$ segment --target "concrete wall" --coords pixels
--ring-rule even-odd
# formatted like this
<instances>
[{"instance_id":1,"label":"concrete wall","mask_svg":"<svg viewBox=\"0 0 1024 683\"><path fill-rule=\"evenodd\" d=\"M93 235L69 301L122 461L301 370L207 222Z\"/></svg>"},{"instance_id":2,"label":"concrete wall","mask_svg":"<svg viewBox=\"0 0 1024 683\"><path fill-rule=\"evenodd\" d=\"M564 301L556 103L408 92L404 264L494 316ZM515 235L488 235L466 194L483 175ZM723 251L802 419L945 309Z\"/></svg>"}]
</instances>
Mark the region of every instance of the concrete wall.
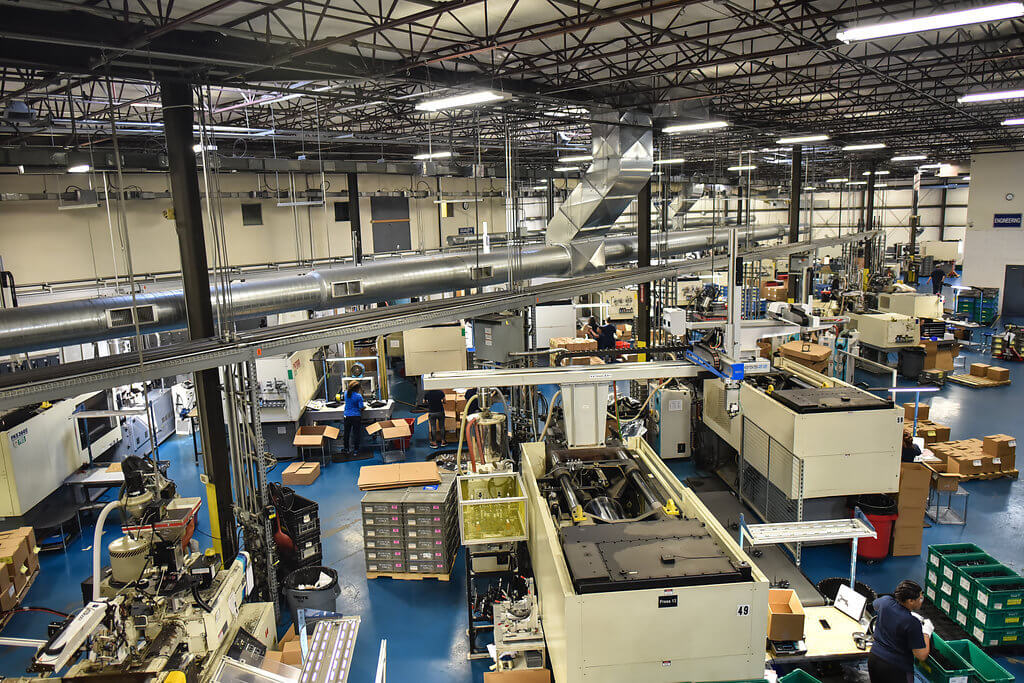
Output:
<instances>
[{"instance_id":1,"label":"concrete wall","mask_svg":"<svg viewBox=\"0 0 1024 683\"><path fill-rule=\"evenodd\" d=\"M19 284L108 277L127 273L125 254L116 230L110 230L111 220L116 225L115 205L102 204L97 208L57 211L57 201L28 200L24 201L0 201L0 254L5 268L14 272ZM334 221L333 199L329 198L326 206L276 207L277 200L224 199L222 203L229 264L243 265L351 255L351 223ZM359 176L360 190L430 190L430 199L409 198L412 249L435 249L461 227L475 226L486 222L489 232L505 232L504 201L500 198L454 205L453 216L440 219L433 197L437 187L435 178L369 174ZM174 221L166 219L161 213L172 206L170 199L125 201L132 266L135 273L174 271L180 268ZM60 192L72 185L87 188L91 176L94 188L103 190L103 180L98 174L0 176L0 193L32 192ZM289 185L288 175L224 174L219 177L221 192L243 192ZM152 191L168 191L168 179L163 173L126 175L124 184ZM370 198L359 198L364 254L373 253ZM263 226L242 225L241 203L262 203ZM441 178L442 192L472 192L474 180L461 178ZM294 189L319 188L319 176L295 175ZM204 214L211 267L215 262L210 218L204 201ZM346 176L328 176L328 192L347 189ZM480 191L503 188L504 180L478 180Z\"/></svg>"},{"instance_id":2,"label":"concrete wall","mask_svg":"<svg viewBox=\"0 0 1024 683\"><path fill-rule=\"evenodd\" d=\"M1024 151L972 155L971 165L972 186L974 190L970 197L967 219L968 226L964 247L963 282L974 286L1003 288L1004 284L1005 266L1010 265L1024 265L1024 228L993 228L993 214L1024 214ZM1013 199L1007 200L1007 193L1013 194Z\"/></svg>"}]
</instances>

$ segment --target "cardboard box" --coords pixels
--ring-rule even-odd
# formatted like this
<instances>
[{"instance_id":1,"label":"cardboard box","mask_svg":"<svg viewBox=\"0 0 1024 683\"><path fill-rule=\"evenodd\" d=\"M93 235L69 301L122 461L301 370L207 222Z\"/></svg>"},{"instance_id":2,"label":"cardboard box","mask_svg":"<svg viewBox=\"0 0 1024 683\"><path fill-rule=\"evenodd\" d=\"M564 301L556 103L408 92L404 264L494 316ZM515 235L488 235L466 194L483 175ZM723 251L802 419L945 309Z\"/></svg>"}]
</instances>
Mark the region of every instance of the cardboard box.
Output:
<instances>
[{"instance_id":1,"label":"cardboard box","mask_svg":"<svg viewBox=\"0 0 1024 683\"><path fill-rule=\"evenodd\" d=\"M410 462L385 465L374 465L361 467L357 486L361 490L376 490L407 487L417 485L441 484L441 480L436 463L432 462Z\"/></svg>"},{"instance_id":2,"label":"cardboard box","mask_svg":"<svg viewBox=\"0 0 1024 683\"><path fill-rule=\"evenodd\" d=\"M547 669L522 669L515 670L488 672L483 673L483 683L551 683L551 671Z\"/></svg>"},{"instance_id":3,"label":"cardboard box","mask_svg":"<svg viewBox=\"0 0 1024 683\"><path fill-rule=\"evenodd\" d=\"M931 481L931 472L923 465L919 463L902 463L900 477L898 499L898 510L900 518L912 512L920 512L922 517L927 504Z\"/></svg>"},{"instance_id":4,"label":"cardboard box","mask_svg":"<svg viewBox=\"0 0 1024 683\"><path fill-rule=\"evenodd\" d=\"M300 486L313 484L320 474L320 464L316 462L296 462L287 466L282 473L282 484L288 486Z\"/></svg>"},{"instance_id":5,"label":"cardboard box","mask_svg":"<svg viewBox=\"0 0 1024 683\"><path fill-rule=\"evenodd\" d=\"M987 377L987 372L990 366L990 365L982 363L973 363L970 367L970 374L974 376L981 377Z\"/></svg>"},{"instance_id":6,"label":"cardboard box","mask_svg":"<svg viewBox=\"0 0 1024 683\"><path fill-rule=\"evenodd\" d=\"M915 405L917 405L917 421L928 420L929 416L929 405L923 403L919 404L911 403L903 403L904 413L904 420L912 423L915 417Z\"/></svg>"},{"instance_id":7,"label":"cardboard box","mask_svg":"<svg viewBox=\"0 0 1024 683\"><path fill-rule=\"evenodd\" d=\"M405 419L395 419L393 420L381 421L372 423L366 427L367 434L372 435L380 432L383 439L393 439L409 437L412 433L412 428Z\"/></svg>"},{"instance_id":8,"label":"cardboard box","mask_svg":"<svg viewBox=\"0 0 1024 683\"><path fill-rule=\"evenodd\" d=\"M995 366L989 366L986 372L987 378L994 381L1009 381L1010 378L1009 373L1009 369Z\"/></svg>"},{"instance_id":9,"label":"cardboard box","mask_svg":"<svg viewBox=\"0 0 1024 683\"><path fill-rule=\"evenodd\" d=\"M110 463L106 469L106 472L112 473L117 472L122 472L122 462L113 462L115 463Z\"/></svg>"},{"instance_id":10,"label":"cardboard box","mask_svg":"<svg viewBox=\"0 0 1024 683\"><path fill-rule=\"evenodd\" d=\"M1004 434L985 436L983 440L983 453L999 460L1000 471L1007 471L1015 469L1015 452L1016 442L1015 437Z\"/></svg>"},{"instance_id":11,"label":"cardboard box","mask_svg":"<svg viewBox=\"0 0 1024 683\"><path fill-rule=\"evenodd\" d=\"M788 297L788 283L781 280L770 280L761 284L761 297L770 301L786 301Z\"/></svg>"},{"instance_id":12,"label":"cardboard box","mask_svg":"<svg viewBox=\"0 0 1024 683\"><path fill-rule=\"evenodd\" d=\"M903 523L902 518L896 521L893 527L891 555L895 557L908 556L916 556L921 554L923 535L923 520L909 520Z\"/></svg>"},{"instance_id":13,"label":"cardboard box","mask_svg":"<svg viewBox=\"0 0 1024 683\"><path fill-rule=\"evenodd\" d=\"M337 427L322 425L306 425L298 428L293 439L293 446L300 447L323 447L325 439L335 440L339 435L339 431Z\"/></svg>"},{"instance_id":14,"label":"cardboard box","mask_svg":"<svg viewBox=\"0 0 1024 683\"><path fill-rule=\"evenodd\" d=\"M284 643L281 652L280 661L285 664L301 669L302 663L301 642L296 639Z\"/></svg>"},{"instance_id":15,"label":"cardboard box","mask_svg":"<svg viewBox=\"0 0 1024 683\"><path fill-rule=\"evenodd\" d=\"M948 426L943 425L926 420L919 420L917 427L917 436L922 438L926 445L937 443L948 442L951 432ZM911 433L913 429L913 423L908 424L905 422L904 430Z\"/></svg>"},{"instance_id":16,"label":"cardboard box","mask_svg":"<svg viewBox=\"0 0 1024 683\"><path fill-rule=\"evenodd\" d=\"M950 457L946 464L948 473L952 474L969 475L979 474L983 472L984 460L985 456L966 454Z\"/></svg>"},{"instance_id":17,"label":"cardboard box","mask_svg":"<svg viewBox=\"0 0 1024 683\"><path fill-rule=\"evenodd\" d=\"M805 614L799 599L794 590L784 589L769 589L768 639L779 641L794 641L803 639Z\"/></svg>"},{"instance_id":18,"label":"cardboard box","mask_svg":"<svg viewBox=\"0 0 1024 683\"><path fill-rule=\"evenodd\" d=\"M808 342L792 341L781 345L778 350L781 356L817 372L821 372L825 370L832 353L829 347Z\"/></svg>"},{"instance_id":19,"label":"cardboard box","mask_svg":"<svg viewBox=\"0 0 1024 683\"><path fill-rule=\"evenodd\" d=\"M947 464L944 462L937 464L930 464L926 465L932 472L932 488L940 492L955 492L959 486L959 477L946 472Z\"/></svg>"},{"instance_id":20,"label":"cardboard box","mask_svg":"<svg viewBox=\"0 0 1024 683\"><path fill-rule=\"evenodd\" d=\"M18 592L15 586L10 579L7 572L0 572L4 578L0 580L0 609L7 611L14 609L18 604Z\"/></svg>"}]
</instances>

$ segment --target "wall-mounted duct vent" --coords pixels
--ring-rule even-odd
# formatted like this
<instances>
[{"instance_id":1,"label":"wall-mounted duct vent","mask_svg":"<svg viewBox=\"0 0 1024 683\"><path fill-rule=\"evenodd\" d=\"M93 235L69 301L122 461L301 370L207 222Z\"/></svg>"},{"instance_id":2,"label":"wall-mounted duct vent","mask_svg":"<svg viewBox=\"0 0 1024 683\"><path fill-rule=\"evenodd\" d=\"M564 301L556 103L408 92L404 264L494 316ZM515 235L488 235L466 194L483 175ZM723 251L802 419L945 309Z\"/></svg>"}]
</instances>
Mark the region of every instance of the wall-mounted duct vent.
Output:
<instances>
[{"instance_id":1,"label":"wall-mounted duct vent","mask_svg":"<svg viewBox=\"0 0 1024 683\"><path fill-rule=\"evenodd\" d=\"M150 304L135 307L112 308L106 310L107 324L110 329L133 327L137 321L140 326L150 324L157 321L157 313L154 305ZM137 318L133 317L133 310L137 312Z\"/></svg>"},{"instance_id":2,"label":"wall-mounted duct vent","mask_svg":"<svg viewBox=\"0 0 1024 683\"><path fill-rule=\"evenodd\" d=\"M491 279L493 276L493 266L480 266L470 268L470 273L473 280L480 280Z\"/></svg>"},{"instance_id":3,"label":"wall-mounted duct vent","mask_svg":"<svg viewBox=\"0 0 1024 683\"><path fill-rule=\"evenodd\" d=\"M335 298L340 298L357 295L362 293L362 281L354 280L352 281L337 281L332 283L332 296Z\"/></svg>"}]
</instances>

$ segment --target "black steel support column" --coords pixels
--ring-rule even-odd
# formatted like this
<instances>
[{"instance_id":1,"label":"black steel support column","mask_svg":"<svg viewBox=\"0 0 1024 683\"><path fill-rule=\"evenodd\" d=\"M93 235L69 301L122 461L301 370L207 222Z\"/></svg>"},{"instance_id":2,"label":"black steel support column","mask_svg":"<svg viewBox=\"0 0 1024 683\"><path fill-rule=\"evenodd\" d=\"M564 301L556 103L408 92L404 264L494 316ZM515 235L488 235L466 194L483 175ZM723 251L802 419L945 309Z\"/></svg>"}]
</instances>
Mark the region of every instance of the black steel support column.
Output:
<instances>
[{"instance_id":1,"label":"black steel support column","mask_svg":"<svg viewBox=\"0 0 1024 683\"><path fill-rule=\"evenodd\" d=\"M909 256L913 257L915 254L918 228L920 224L920 197L919 182L915 182L913 186L912 197L911 214L909 220L910 229L909 244Z\"/></svg>"},{"instance_id":2,"label":"black steel support column","mask_svg":"<svg viewBox=\"0 0 1024 683\"><path fill-rule=\"evenodd\" d=\"M794 243L800 241L800 198L802 191L802 145L794 145L792 149L792 159L789 216L789 242Z\"/></svg>"},{"instance_id":3,"label":"black steel support column","mask_svg":"<svg viewBox=\"0 0 1024 683\"><path fill-rule=\"evenodd\" d=\"M865 198L864 231L869 231L873 230L874 214L875 187L877 164L876 162L872 162L865 192ZM873 249L874 240L870 240L865 243L865 267L871 269L874 262L875 255Z\"/></svg>"},{"instance_id":4,"label":"black steel support column","mask_svg":"<svg viewBox=\"0 0 1024 683\"><path fill-rule=\"evenodd\" d=\"M555 211L555 187L553 178L548 178L546 182L547 187L546 196L546 219L549 221L553 219Z\"/></svg>"},{"instance_id":5,"label":"black steel support column","mask_svg":"<svg viewBox=\"0 0 1024 683\"><path fill-rule=\"evenodd\" d=\"M347 187L349 203L349 213L351 233L351 237L352 257L355 264L361 264L363 257L360 214L358 180L358 175L355 173L347 173Z\"/></svg>"},{"instance_id":6,"label":"black steel support column","mask_svg":"<svg viewBox=\"0 0 1024 683\"><path fill-rule=\"evenodd\" d=\"M637 206L638 228L638 267L643 268L651 265L651 183L649 179L638 193ZM650 314L651 310L651 282L644 282L639 284L638 293L637 341L645 342L648 346L651 342Z\"/></svg>"},{"instance_id":7,"label":"black steel support column","mask_svg":"<svg viewBox=\"0 0 1024 683\"><path fill-rule=\"evenodd\" d=\"M437 213L438 228L437 232L439 241L438 248L441 251L444 247L443 227L444 205L441 201L442 199L441 176L439 175L436 179L437 201L436 205Z\"/></svg>"},{"instance_id":8,"label":"black steel support column","mask_svg":"<svg viewBox=\"0 0 1024 683\"><path fill-rule=\"evenodd\" d=\"M164 81L160 84L172 198L179 248L189 336L193 340L217 336L217 331L214 323L199 183L193 143L193 93L189 83ZM211 527L215 530L214 546L226 565L232 563L238 551L232 496L230 458L219 372L216 368L194 373L198 417L203 446L203 452Z\"/></svg>"},{"instance_id":9,"label":"black steel support column","mask_svg":"<svg viewBox=\"0 0 1024 683\"><path fill-rule=\"evenodd\" d=\"M947 188L943 187L941 191L940 211L939 220L939 241L945 241L945 231L947 215Z\"/></svg>"}]
</instances>

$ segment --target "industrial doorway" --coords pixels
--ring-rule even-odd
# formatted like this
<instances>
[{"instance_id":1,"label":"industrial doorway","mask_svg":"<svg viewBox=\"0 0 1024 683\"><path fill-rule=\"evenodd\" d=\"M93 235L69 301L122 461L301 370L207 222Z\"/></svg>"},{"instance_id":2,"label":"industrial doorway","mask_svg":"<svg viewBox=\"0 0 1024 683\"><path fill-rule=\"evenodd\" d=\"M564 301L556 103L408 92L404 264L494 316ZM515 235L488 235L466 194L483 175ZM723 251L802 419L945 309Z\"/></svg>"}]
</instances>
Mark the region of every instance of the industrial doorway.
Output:
<instances>
[{"instance_id":1,"label":"industrial doorway","mask_svg":"<svg viewBox=\"0 0 1024 683\"><path fill-rule=\"evenodd\" d=\"M1024 318L1024 265L1007 265L1005 269L1005 276L1003 292L1002 317Z\"/></svg>"}]
</instances>

